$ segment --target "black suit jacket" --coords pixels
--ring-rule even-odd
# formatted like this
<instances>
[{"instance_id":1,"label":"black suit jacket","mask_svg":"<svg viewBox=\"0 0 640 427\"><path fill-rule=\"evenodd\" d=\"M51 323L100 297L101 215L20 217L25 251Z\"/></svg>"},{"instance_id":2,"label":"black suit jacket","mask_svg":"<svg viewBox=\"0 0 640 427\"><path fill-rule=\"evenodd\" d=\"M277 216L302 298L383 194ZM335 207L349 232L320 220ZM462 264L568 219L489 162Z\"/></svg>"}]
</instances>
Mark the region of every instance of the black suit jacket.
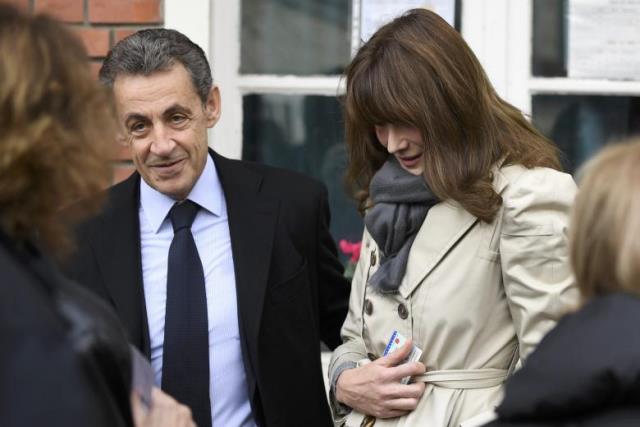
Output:
<instances>
[{"instance_id":1,"label":"black suit jacket","mask_svg":"<svg viewBox=\"0 0 640 427\"><path fill-rule=\"evenodd\" d=\"M640 425L640 314L640 297L622 292L594 296L576 312L566 315L542 340L528 358L526 364L507 381L504 399L497 409L498 419L485 427L634 427Z\"/></svg>"},{"instance_id":2,"label":"black suit jacket","mask_svg":"<svg viewBox=\"0 0 640 427\"><path fill-rule=\"evenodd\" d=\"M319 340L333 348L340 343L339 330L347 314L349 286L336 255L335 245L329 233L329 215L326 190L322 184L298 174L257 164L227 159L211 151L226 199L236 282L237 302L243 358L254 415L258 424L266 426L329 426L331 422L322 379ZM139 204L139 175L135 172L130 178L111 188L104 212L77 228L77 249L67 269L72 277L91 288L114 306L135 345L148 355L150 351L142 282L138 208Z\"/></svg>"}]
</instances>

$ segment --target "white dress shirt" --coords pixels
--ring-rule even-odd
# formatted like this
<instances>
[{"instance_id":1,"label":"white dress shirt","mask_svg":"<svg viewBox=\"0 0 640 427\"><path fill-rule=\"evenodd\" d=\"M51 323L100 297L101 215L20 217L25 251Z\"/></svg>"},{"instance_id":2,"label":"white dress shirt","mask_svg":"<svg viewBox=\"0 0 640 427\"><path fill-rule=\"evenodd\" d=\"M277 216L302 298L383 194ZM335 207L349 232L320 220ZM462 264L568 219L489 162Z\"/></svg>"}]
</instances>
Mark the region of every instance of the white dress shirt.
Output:
<instances>
[{"instance_id":1,"label":"white dress shirt","mask_svg":"<svg viewBox=\"0 0 640 427\"><path fill-rule=\"evenodd\" d=\"M254 427L255 423L250 407L247 383L241 351L234 270L225 197L212 158L207 156L206 167L187 198L201 206L192 225L192 233L203 265L208 311L210 384L211 410L213 425L228 427ZM175 200L155 190L141 178L139 215L141 239L142 270L151 349L151 360L157 385L161 385L165 319L168 251L173 237L173 228L167 215Z\"/></svg>"}]
</instances>

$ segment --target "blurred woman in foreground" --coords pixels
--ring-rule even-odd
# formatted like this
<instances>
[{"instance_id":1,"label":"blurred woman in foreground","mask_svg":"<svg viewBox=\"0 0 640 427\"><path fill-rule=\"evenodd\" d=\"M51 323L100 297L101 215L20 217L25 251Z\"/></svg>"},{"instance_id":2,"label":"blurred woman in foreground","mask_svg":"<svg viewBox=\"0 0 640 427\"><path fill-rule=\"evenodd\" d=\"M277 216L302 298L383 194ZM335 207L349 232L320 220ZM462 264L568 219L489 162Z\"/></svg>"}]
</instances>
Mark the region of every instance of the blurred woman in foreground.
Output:
<instances>
[{"instance_id":1,"label":"blurred woman in foreground","mask_svg":"<svg viewBox=\"0 0 640 427\"><path fill-rule=\"evenodd\" d=\"M579 191L571 218L570 234L571 262L584 303L579 311L562 319L533 352L525 366L507 383L505 398L497 411L501 418L490 427L599 426L616 427L640 425L640 169L640 140L607 147L585 167Z\"/></svg>"},{"instance_id":2,"label":"blurred woman in foreground","mask_svg":"<svg viewBox=\"0 0 640 427\"><path fill-rule=\"evenodd\" d=\"M115 315L94 297L63 278L44 253L61 253L68 247L67 220L59 218L59 210L77 200L96 195L110 180L109 149L116 136L111 100L91 75L83 46L64 26L43 15L29 16L7 5L0 5L0 387L0 425L4 427L23 426L161 426L193 426L189 410L158 391L154 391L152 406L147 412L141 405L140 400L131 394L131 366L129 346ZM99 206L97 200L94 206L86 206L85 215Z\"/></svg>"}]
</instances>

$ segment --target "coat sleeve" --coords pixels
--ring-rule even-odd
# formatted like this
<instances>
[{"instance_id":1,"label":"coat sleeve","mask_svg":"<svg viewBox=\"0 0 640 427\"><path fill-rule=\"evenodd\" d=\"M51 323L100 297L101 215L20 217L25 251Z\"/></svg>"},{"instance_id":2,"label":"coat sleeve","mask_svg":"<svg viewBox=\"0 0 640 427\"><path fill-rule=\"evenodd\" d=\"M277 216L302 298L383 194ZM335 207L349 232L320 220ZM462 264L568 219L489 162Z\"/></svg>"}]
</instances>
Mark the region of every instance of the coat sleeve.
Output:
<instances>
[{"instance_id":1,"label":"coat sleeve","mask_svg":"<svg viewBox=\"0 0 640 427\"><path fill-rule=\"evenodd\" d=\"M98 427L107 426L122 426L128 423L118 416L117 407L114 397L98 386L96 381L92 381L92 367L86 366L66 347L72 344L62 340L55 342L50 338L34 338L37 333L27 338L13 342L11 354L6 357L1 372L3 380L2 391L3 401L0 405L0 425L7 427L47 425L54 426L89 425Z\"/></svg>"},{"instance_id":2,"label":"coat sleeve","mask_svg":"<svg viewBox=\"0 0 640 427\"><path fill-rule=\"evenodd\" d=\"M366 272L368 265L365 258L366 246L365 242L370 238L365 230L362 242L360 257L355 269L352 282L348 313L341 330L341 335L343 343L333 352L329 366L328 374L331 387L330 392L330 402L333 415L335 420L337 420L344 416L346 407L339 404L335 398L335 384L339 375L346 369L354 368L358 361L367 358L366 350L361 333L363 302L362 296L366 285Z\"/></svg>"},{"instance_id":3,"label":"coat sleeve","mask_svg":"<svg viewBox=\"0 0 640 427\"><path fill-rule=\"evenodd\" d=\"M567 232L570 208L575 197L576 187L570 175L546 168L525 169L503 192L503 214L500 241L500 251L503 281L508 304L520 346L520 356L523 361L557 321L577 304L579 295L570 269Z\"/></svg>"},{"instance_id":4,"label":"coat sleeve","mask_svg":"<svg viewBox=\"0 0 640 427\"><path fill-rule=\"evenodd\" d=\"M128 410L128 388L119 389L125 396L115 394L117 388L105 387L105 373L91 360L79 354L78 347L91 341L86 334L78 335L75 342L69 338L69 326L54 308L50 295L45 292L42 285L33 277L13 274L5 268L0 281L4 286L0 286L0 376L0 427L34 426L76 426L115 427L133 424L129 414L120 411L120 400L123 396Z\"/></svg>"}]
</instances>

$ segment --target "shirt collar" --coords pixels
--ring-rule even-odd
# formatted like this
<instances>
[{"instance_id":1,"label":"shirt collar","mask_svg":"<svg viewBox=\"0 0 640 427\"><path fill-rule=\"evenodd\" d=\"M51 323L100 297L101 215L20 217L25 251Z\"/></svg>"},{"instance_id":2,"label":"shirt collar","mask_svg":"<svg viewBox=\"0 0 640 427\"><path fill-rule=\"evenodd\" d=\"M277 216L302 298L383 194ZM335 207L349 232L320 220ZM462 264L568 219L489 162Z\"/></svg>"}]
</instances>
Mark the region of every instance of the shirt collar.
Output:
<instances>
[{"instance_id":1,"label":"shirt collar","mask_svg":"<svg viewBox=\"0 0 640 427\"><path fill-rule=\"evenodd\" d=\"M213 160L208 154L204 169L187 198L218 217L222 214L223 196L221 184ZM155 233L159 231L170 210L175 203L174 199L154 189L146 183L144 179L140 179L140 203L145 216Z\"/></svg>"}]
</instances>

